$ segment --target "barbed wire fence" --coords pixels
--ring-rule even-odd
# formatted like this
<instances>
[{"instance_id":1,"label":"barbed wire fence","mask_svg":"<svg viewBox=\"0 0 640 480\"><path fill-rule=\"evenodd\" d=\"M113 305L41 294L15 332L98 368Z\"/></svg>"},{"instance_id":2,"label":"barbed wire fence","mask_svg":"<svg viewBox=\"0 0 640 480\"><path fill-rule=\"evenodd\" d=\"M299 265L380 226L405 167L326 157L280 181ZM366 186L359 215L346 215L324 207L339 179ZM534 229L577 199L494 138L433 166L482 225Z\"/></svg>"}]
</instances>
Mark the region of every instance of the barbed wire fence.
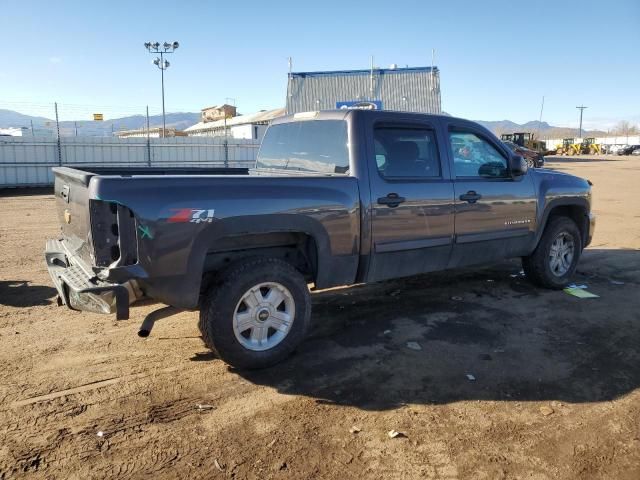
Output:
<instances>
[{"instance_id":1,"label":"barbed wire fence","mask_svg":"<svg viewBox=\"0 0 640 480\"><path fill-rule=\"evenodd\" d=\"M226 132L216 136L175 136L173 129L180 131L200 121L199 109L184 109L183 113L166 113L166 138L162 138L162 109L146 106L123 106L4 100L0 100L0 115L4 136L0 136L0 187L46 185L54 181L50 168L61 165L88 166L177 168L188 167L210 168L227 167L251 168L255 163L259 141L254 139L234 138ZM102 120L94 120L94 114L102 115ZM17 131L5 133L8 126Z\"/></svg>"},{"instance_id":2,"label":"barbed wire fence","mask_svg":"<svg viewBox=\"0 0 640 480\"><path fill-rule=\"evenodd\" d=\"M56 136L58 129L61 137L78 136L112 136L127 130L144 130L147 126L147 119L151 128L162 126L161 109L152 106L148 107L144 105L128 105L124 106L96 104L82 104L53 101L49 102L42 102L7 100L0 99L0 109L8 110L18 113L14 115L5 115L5 127L11 127L22 130L23 135L40 136ZM180 113L167 113L168 126L178 123L177 128L182 129L199 121L196 114L189 115L190 110L184 110Z\"/></svg>"}]
</instances>

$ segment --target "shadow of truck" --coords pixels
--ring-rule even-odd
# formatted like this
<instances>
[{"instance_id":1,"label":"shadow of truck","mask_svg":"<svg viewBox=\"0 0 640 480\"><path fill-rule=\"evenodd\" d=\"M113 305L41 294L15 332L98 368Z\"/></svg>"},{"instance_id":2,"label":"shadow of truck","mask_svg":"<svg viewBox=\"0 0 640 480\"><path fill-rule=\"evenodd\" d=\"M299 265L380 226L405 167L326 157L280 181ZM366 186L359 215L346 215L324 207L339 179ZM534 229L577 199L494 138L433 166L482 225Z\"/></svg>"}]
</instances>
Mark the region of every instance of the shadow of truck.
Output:
<instances>
[{"instance_id":1,"label":"shadow of truck","mask_svg":"<svg viewBox=\"0 0 640 480\"><path fill-rule=\"evenodd\" d=\"M575 279L601 298L579 299L560 291L550 291L534 287L521 275L519 261L508 262L482 270L446 272L314 294L314 325L310 337L291 359L266 371L237 371L250 382L273 387L282 393L311 397L319 402L352 406L369 410L385 410L409 403L439 404L464 400L530 401L550 399L571 402L594 402L611 400L640 387L640 297L640 252L635 250L594 250L586 250Z\"/></svg>"}]
</instances>

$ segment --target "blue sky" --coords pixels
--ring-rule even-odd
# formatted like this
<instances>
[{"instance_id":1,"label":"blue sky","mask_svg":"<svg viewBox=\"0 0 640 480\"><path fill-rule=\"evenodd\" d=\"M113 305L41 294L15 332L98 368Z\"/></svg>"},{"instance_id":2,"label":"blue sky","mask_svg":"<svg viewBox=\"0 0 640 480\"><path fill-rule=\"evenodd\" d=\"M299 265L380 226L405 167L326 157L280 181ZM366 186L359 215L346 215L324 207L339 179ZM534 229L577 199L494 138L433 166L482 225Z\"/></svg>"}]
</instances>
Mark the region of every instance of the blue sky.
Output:
<instances>
[{"instance_id":1,"label":"blue sky","mask_svg":"<svg viewBox=\"0 0 640 480\"><path fill-rule=\"evenodd\" d=\"M152 113L160 111L160 73L151 62L153 58L143 47L144 41L180 41L181 47L169 59L172 64L166 75L166 111L192 111L233 98L243 113L284 106L288 55L293 57L295 71L368 68L371 54L377 66L399 65L422 66L431 64L431 49L436 48L436 64L441 70L443 109L452 114L474 119L527 121L539 118L541 96L545 96L544 120L557 125L577 126L577 105L586 104L585 126L605 128L624 118L640 124L640 0L547 2L485 1L330 1L157 1L129 2L45 1L3 2L0 18L0 31L5 42L0 67L0 107L51 117L50 104L55 100L62 104L63 119L87 119L92 111L102 111L109 117L143 112L147 103Z\"/></svg>"}]
</instances>

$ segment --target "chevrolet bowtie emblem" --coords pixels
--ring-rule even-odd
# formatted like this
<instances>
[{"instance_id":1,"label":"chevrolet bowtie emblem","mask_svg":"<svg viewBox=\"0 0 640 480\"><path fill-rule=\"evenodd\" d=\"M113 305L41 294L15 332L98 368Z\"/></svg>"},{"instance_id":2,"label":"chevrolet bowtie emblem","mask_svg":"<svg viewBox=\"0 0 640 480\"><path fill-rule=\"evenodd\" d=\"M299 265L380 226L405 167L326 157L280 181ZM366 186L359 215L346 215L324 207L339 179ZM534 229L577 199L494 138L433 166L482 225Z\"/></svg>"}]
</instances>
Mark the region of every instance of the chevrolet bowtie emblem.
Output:
<instances>
[{"instance_id":1,"label":"chevrolet bowtie emblem","mask_svg":"<svg viewBox=\"0 0 640 480\"><path fill-rule=\"evenodd\" d=\"M66 223L69 224L71 223L71 214L69 210L67 208L64 212L64 218Z\"/></svg>"}]
</instances>

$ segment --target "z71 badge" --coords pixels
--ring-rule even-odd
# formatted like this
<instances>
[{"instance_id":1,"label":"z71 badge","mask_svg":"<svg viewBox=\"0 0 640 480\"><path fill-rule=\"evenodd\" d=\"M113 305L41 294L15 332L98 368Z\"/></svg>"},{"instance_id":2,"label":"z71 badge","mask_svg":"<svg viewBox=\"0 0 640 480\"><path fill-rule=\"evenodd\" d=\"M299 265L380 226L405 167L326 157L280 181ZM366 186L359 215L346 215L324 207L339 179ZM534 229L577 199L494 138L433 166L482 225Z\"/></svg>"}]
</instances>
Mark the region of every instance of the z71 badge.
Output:
<instances>
[{"instance_id":1,"label":"z71 badge","mask_svg":"<svg viewBox=\"0 0 640 480\"><path fill-rule=\"evenodd\" d=\"M205 222L209 223L213 222L215 210L213 209L196 209L187 208L183 209L171 209L175 213L166 220L170 223L201 223Z\"/></svg>"}]
</instances>

